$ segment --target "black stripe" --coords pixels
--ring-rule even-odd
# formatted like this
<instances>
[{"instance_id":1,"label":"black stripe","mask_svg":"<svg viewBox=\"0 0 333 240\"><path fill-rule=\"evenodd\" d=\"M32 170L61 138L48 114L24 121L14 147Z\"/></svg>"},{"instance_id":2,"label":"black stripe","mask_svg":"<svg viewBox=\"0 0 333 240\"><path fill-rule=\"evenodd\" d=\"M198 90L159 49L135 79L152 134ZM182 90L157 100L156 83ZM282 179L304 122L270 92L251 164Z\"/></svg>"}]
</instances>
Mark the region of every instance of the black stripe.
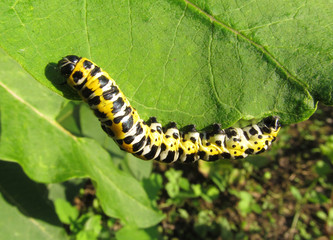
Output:
<instances>
[{"instance_id":1,"label":"black stripe","mask_svg":"<svg viewBox=\"0 0 333 240\"><path fill-rule=\"evenodd\" d=\"M267 149L263 148L261 150L256 153L257 154L259 154L265 152L265 150Z\"/></svg>"},{"instance_id":2,"label":"black stripe","mask_svg":"<svg viewBox=\"0 0 333 240\"><path fill-rule=\"evenodd\" d=\"M157 123L157 121L156 117L150 117L149 122L152 123Z\"/></svg>"},{"instance_id":3,"label":"black stripe","mask_svg":"<svg viewBox=\"0 0 333 240\"><path fill-rule=\"evenodd\" d=\"M262 129L262 132L269 133L271 133L271 130L266 126L265 125Z\"/></svg>"},{"instance_id":4,"label":"black stripe","mask_svg":"<svg viewBox=\"0 0 333 240\"><path fill-rule=\"evenodd\" d=\"M230 153L224 152L221 154L222 157L226 159L230 159L231 157Z\"/></svg>"},{"instance_id":5,"label":"black stripe","mask_svg":"<svg viewBox=\"0 0 333 240\"><path fill-rule=\"evenodd\" d=\"M180 159L180 157L183 153L185 151L181 148L178 149L179 154L178 159Z\"/></svg>"},{"instance_id":6,"label":"black stripe","mask_svg":"<svg viewBox=\"0 0 333 240\"><path fill-rule=\"evenodd\" d=\"M162 132L162 128L159 126L157 126L156 129L161 135Z\"/></svg>"},{"instance_id":7,"label":"black stripe","mask_svg":"<svg viewBox=\"0 0 333 240\"><path fill-rule=\"evenodd\" d=\"M251 135L255 135L258 134L258 131L256 130L252 127L249 131L249 132Z\"/></svg>"},{"instance_id":8,"label":"black stripe","mask_svg":"<svg viewBox=\"0 0 333 240\"><path fill-rule=\"evenodd\" d=\"M198 151L197 155L198 154L200 158L201 159L203 160L206 154L204 151Z\"/></svg>"},{"instance_id":9,"label":"black stripe","mask_svg":"<svg viewBox=\"0 0 333 240\"><path fill-rule=\"evenodd\" d=\"M74 86L75 89L80 90L84 87L87 82L87 79L85 79L81 84L77 85Z\"/></svg>"},{"instance_id":10,"label":"black stripe","mask_svg":"<svg viewBox=\"0 0 333 240\"><path fill-rule=\"evenodd\" d=\"M135 138L134 136L129 136L125 138L124 137L124 142L127 144L129 144L133 142Z\"/></svg>"},{"instance_id":11,"label":"black stripe","mask_svg":"<svg viewBox=\"0 0 333 240\"><path fill-rule=\"evenodd\" d=\"M178 133L173 133L173 135L174 139L178 139L179 137Z\"/></svg>"},{"instance_id":12,"label":"black stripe","mask_svg":"<svg viewBox=\"0 0 333 240\"><path fill-rule=\"evenodd\" d=\"M142 148L146 140L146 138L144 135L141 140L138 142L134 144L133 145L133 152L136 152Z\"/></svg>"},{"instance_id":13,"label":"black stripe","mask_svg":"<svg viewBox=\"0 0 333 240\"><path fill-rule=\"evenodd\" d=\"M119 124L122 120L124 116L120 116L115 118L114 118L113 122L116 124Z\"/></svg>"},{"instance_id":14,"label":"black stripe","mask_svg":"<svg viewBox=\"0 0 333 240\"><path fill-rule=\"evenodd\" d=\"M145 146L149 146L148 145L150 146L151 142L151 139L149 135L147 138L147 140Z\"/></svg>"},{"instance_id":15,"label":"black stripe","mask_svg":"<svg viewBox=\"0 0 333 240\"><path fill-rule=\"evenodd\" d=\"M106 118L107 117L105 113L101 112L97 109L94 109L94 113L96 117L101 118Z\"/></svg>"},{"instance_id":16,"label":"black stripe","mask_svg":"<svg viewBox=\"0 0 333 240\"><path fill-rule=\"evenodd\" d=\"M131 114L132 108L130 107L126 107L124 115L114 118L114 123L118 124L118 123L122 122L124 118ZM131 116L126 120L124 121L132 121L132 123L130 122L128 123L133 125L133 117ZM127 132L129 130L128 128ZM126 123L125 124L126 126Z\"/></svg>"},{"instance_id":17,"label":"black stripe","mask_svg":"<svg viewBox=\"0 0 333 240\"><path fill-rule=\"evenodd\" d=\"M83 67L86 69L90 69L93 64L93 63L88 60L85 60L83 63Z\"/></svg>"},{"instance_id":18,"label":"black stripe","mask_svg":"<svg viewBox=\"0 0 333 240\"><path fill-rule=\"evenodd\" d=\"M72 75L74 76L72 76L75 83L76 83L83 77L83 73L81 71L77 71Z\"/></svg>"},{"instance_id":19,"label":"black stripe","mask_svg":"<svg viewBox=\"0 0 333 240\"><path fill-rule=\"evenodd\" d=\"M111 137L114 137L115 135L111 129L103 125L101 125L102 129Z\"/></svg>"},{"instance_id":20,"label":"black stripe","mask_svg":"<svg viewBox=\"0 0 333 240\"><path fill-rule=\"evenodd\" d=\"M116 113L120 111L122 106L124 105L124 102L122 97L120 97L115 101L113 103L112 113Z\"/></svg>"},{"instance_id":21,"label":"black stripe","mask_svg":"<svg viewBox=\"0 0 333 240\"><path fill-rule=\"evenodd\" d=\"M91 106L94 105L98 105L100 102L100 96L97 96L93 97L94 98L88 100L88 104Z\"/></svg>"},{"instance_id":22,"label":"black stripe","mask_svg":"<svg viewBox=\"0 0 333 240\"><path fill-rule=\"evenodd\" d=\"M225 132L228 138L232 138L233 136L237 136L237 132L232 128L229 128L225 130Z\"/></svg>"},{"instance_id":23,"label":"black stripe","mask_svg":"<svg viewBox=\"0 0 333 240\"><path fill-rule=\"evenodd\" d=\"M119 93L119 91L118 87L114 86L111 86L111 89L104 92L103 91L103 96L106 100L110 100L114 97L113 96Z\"/></svg>"},{"instance_id":24,"label":"black stripe","mask_svg":"<svg viewBox=\"0 0 333 240\"><path fill-rule=\"evenodd\" d=\"M199 136L202 141L204 137L204 134L202 133L200 133Z\"/></svg>"},{"instance_id":25,"label":"black stripe","mask_svg":"<svg viewBox=\"0 0 333 240\"><path fill-rule=\"evenodd\" d=\"M227 139L225 137L224 140L223 144L226 149L227 147L227 142L226 144Z\"/></svg>"},{"instance_id":26,"label":"black stripe","mask_svg":"<svg viewBox=\"0 0 333 240\"><path fill-rule=\"evenodd\" d=\"M169 151L166 158L162 160L163 162L170 163L174 161L175 155L175 151Z\"/></svg>"},{"instance_id":27,"label":"black stripe","mask_svg":"<svg viewBox=\"0 0 333 240\"><path fill-rule=\"evenodd\" d=\"M67 61L68 60L63 60L65 59L61 60L58 64L59 65L57 66L61 66L61 69L60 70L61 74L67 78L71 75L73 70L74 70L75 66L74 64L70 63L67 64L63 66L60 65L63 65L65 61L66 63Z\"/></svg>"},{"instance_id":28,"label":"black stripe","mask_svg":"<svg viewBox=\"0 0 333 240\"><path fill-rule=\"evenodd\" d=\"M103 75L98 78L98 79L100 86L100 88L102 88L108 84L109 83L109 79L107 78Z\"/></svg>"},{"instance_id":29,"label":"black stripe","mask_svg":"<svg viewBox=\"0 0 333 240\"><path fill-rule=\"evenodd\" d=\"M87 99L88 97L89 99L89 96L93 94L93 91L87 87L85 88L81 91L82 96Z\"/></svg>"},{"instance_id":30,"label":"black stripe","mask_svg":"<svg viewBox=\"0 0 333 240\"><path fill-rule=\"evenodd\" d=\"M124 115L120 116L115 118L114 121L116 124L120 123L123 119L124 118L128 115L130 115L132 111L132 108L128 106L127 106L125 110L123 111L125 112ZM131 116L128 118L132 118L132 123L133 121L133 117ZM132 124L133 126L133 123Z\"/></svg>"},{"instance_id":31,"label":"black stripe","mask_svg":"<svg viewBox=\"0 0 333 240\"><path fill-rule=\"evenodd\" d=\"M110 120L106 120L108 121L104 121L103 124L107 126L112 126L112 121Z\"/></svg>"},{"instance_id":32,"label":"black stripe","mask_svg":"<svg viewBox=\"0 0 333 240\"><path fill-rule=\"evenodd\" d=\"M248 141L250 140L250 139L246 131L243 131L243 134Z\"/></svg>"},{"instance_id":33,"label":"black stripe","mask_svg":"<svg viewBox=\"0 0 333 240\"><path fill-rule=\"evenodd\" d=\"M194 161L195 154L193 152L192 154L188 154L187 153L186 158L184 162L189 163L195 162Z\"/></svg>"},{"instance_id":34,"label":"black stripe","mask_svg":"<svg viewBox=\"0 0 333 240\"><path fill-rule=\"evenodd\" d=\"M137 156L141 156L143 152L144 149L141 150L134 154Z\"/></svg>"},{"instance_id":35,"label":"black stripe","mask_svg":"<svg viewBox=\"0 0 333 240\"><path fill-rule=\"evenodd\" d=\"M166 150L166 146L163 142L161 145L161 152L165 151Z\"/></svg>"},{"instance_id":36,"label":"black stripe","mask_svg":"<svg viewBox=\"0 0 333 240\"><path fill-rule=\"evenodd\" d=\"M148 160L154 159L153 158L155 155L158 149L158 146L154 145L153 145L149 153L145 154L144 157Z\"/></svg>"},{"instance_id":37,"label":"black stripe","mask_svg":"<svg viewBox=\"0 0 333 240\"><path fill-rule=\"evenodd\" d=\"M124 133L128 132L133 126L133 120L134 122L133 117L134 116L130 116L127 120L122 123L122 128Z\"/></svg>"},{"instance_id":38,"label":"black stripe","mask_svg":"<svg viewBox=\"0 0 333 240\"><path fill-rule=\"evenodd\" d=\"M214 124L213 125L213 129L212 133L213 135L216 134L223 134L223 132L221 128L221 125L216 123Z\"/></svg>"},{"instance_id":39,"label":"black stripe","mask_svg":"<svg viewBox=\"0 0 333 240\"><path fill-rule=\"evenodd\" d=\"M219 159L219 155L210 155L208 161L215 161Z\"/></svg>"},{"instance_id":40,"label":"black stripe","mask_svg":"<svg viewBox=\"0 0 333 240\"><path fill-rule=\"evenodd\" d=\"M244 152L247 154L253 154L254 150L255 149L249 148Z\"/></svg>"},{"instance_id":41,"label":"black stripe","mask_svg":"<svg viewBox=\"0 0 333 240\"><path fill-rule=\"evenodd\" d=\"M143 132L143 128L142 128L140 123L138 121L136 128L136 136L142 134Z\"/></svg>"},{"instance_id":42,"label":"black stripe","mask_svg":"<svg viewBox=\"0 0 333 240\"><path fill-rule=\"evenodd\" d=\"M91 76L95 76L96 74L100 72L100 68L97 66L95 66L95 67L90 73Z\"/></svg>"}]
</instances>

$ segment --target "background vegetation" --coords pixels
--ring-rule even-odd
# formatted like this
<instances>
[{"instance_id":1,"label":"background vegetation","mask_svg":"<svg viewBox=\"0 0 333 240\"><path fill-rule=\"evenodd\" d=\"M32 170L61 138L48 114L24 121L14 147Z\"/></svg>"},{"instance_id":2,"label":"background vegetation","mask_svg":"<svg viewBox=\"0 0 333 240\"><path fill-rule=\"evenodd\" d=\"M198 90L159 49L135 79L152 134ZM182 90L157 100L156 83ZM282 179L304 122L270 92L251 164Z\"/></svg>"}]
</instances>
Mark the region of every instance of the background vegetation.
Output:
<instances>
[{"instance_id":1,"label":"background vegetation","mask_svg":"<svg viewBox=\"0 0 333 240\"><path fill-rule=\"evenodd\" d=\"M200 130L215 122L220 122L224 128L233 125L240 120L260 119L269 115L278 115L285 125L303 121L315 112L318 101L332 106L332 36L332 3L325 0L309 1L189 1L171 0L138 2L130 1L8 1L0 2L0 160L1 219L0 227L3 238L62 239L71 236L80 239L130 239L178 238L183 239L327 239L332 233L333 212L332 207L332 118L330 108L324 107L309 121L283 128L278 141L270 152L241 161L225 161L171 166L139 160L118 150L117 146L101 131L98 122L81 102L67 100L79 97L65 85L56 68L56 62L65 55L74 54L90 58L109 72L144 119L154 115L164 124L175 120L181 127L194 122Z\"/></svg>"}]
</instances>

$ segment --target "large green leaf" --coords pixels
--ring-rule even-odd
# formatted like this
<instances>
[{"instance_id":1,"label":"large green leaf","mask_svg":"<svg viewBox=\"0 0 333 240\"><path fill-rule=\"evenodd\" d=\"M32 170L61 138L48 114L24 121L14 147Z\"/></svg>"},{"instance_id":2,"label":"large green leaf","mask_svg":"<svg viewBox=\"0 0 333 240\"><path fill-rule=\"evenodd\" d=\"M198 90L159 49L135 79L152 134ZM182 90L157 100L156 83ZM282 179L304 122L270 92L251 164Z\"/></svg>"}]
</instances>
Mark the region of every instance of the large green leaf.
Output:
<instances>
[{"instance_id":1,"label":"large green leaf","mask_svg":"<svg viewBox=\"0 0 333 240\"><path fill-rule=\"evenodd\" d=\"M333 105L332 94L332 50L333 2L325 0L307 1L303 0L287 1L260 0L254 1L189 1L185 0L135 1L68 0L50 1L7 0L0 2L0 93L1 129L0 158L20 163L28 175L37 181L56 182L70 178L89 176L96 182L97 192L106 213L141 227L150 226L160 220L161 216L150 206L150 202L139 182L114 167L108 154L95 140L78 138L59 125L55 120L65 101L60 95L73 99L79 97L65 85L54 64L64 56L70 54L88 57L110 73L144 119L154 115L164 123L175 121L181 126L194 123L201 128L218 121L226 128L240 119L261 118L268 115L278 115L285 124L304 120L314 112L318 100Z\"/></svg>"},{"instance_id":2,"label":"large green leaf","mask_svg":"<svg viewBox=\"0 0 333 240\"><path fill-rule=\"evenodd\" d=\"M110 215L121 219L126 223L131 223L141 227L146 227L157 223L162 219L162 215L152 208L146 193L139 182L132 177L116 169L112 162L109 154L93 140L84 138L77 138L63 128L54 120L64 99L39 84L19 67L17 63L0 51L0 76L8 76L0 81L1 131L0 159L19 162L27 174L34 180L45 182L56 182L63 181L69 178L90 176L96 184L97 194L105 211Z\"/></svg>"},{"instance_id":3,"label":"large green leaf","mask_svg":"<svg viewBox=\"0 0 333 240\"><path fill-rule=\"evenodd\" d=\"M53 84L61 81L51 65L45 69L48 64L57 62L60 58L68 54L75 54L91 58L111 74L140 113L145 119L152 115L156 116L164 123L172 120L178 122L181 126L192 123L197 124L200 128L214 122L220 122L224 126L229 126L241 118L260 118L267 115L279 115L284 123L289 123L304 120L312 114L318 100L331 105L332 59L332 12L333 2L324 0L314 1L275 1L271 0L247 1L178 1L172 0L152 1L71 1L7 1L0 4L0 45L36 79L58 93L60 88L68 97L75 98L68 88Z\"/></svg>"}]
</instances>

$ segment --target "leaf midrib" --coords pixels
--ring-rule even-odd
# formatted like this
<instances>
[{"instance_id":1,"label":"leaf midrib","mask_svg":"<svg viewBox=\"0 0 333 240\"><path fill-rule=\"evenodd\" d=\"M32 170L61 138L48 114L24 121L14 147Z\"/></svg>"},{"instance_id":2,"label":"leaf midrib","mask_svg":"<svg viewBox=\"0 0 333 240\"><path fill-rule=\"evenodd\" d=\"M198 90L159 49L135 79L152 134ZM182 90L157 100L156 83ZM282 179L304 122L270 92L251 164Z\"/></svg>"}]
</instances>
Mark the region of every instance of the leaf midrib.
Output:
<instances>
[{"instance_id":1,"label":"leaf midrib","mask_svg":"<svg viewBox=\"0 0 333 240\"><path fill-rule=\"evenodd\" d=\"M53 126L55 127L60 131L71 137L73 140L77 141L77 138L65 129L56 121L50 118L41 112L29 103L19 96L7 86L2 82L0 80L0 86L5 90L14 98L30 109L34 112L39 116L44 119L48 122Z\"/></svg>"},{"instance_id":2,"label":"leaf midrib","mask_svg":"<svg viewBox=\"0 0 333 240\"><path fill-rule=\"evenodd\" d=\"M265 47L257 43L249 38L248 37L237 30L231 27L219 20L218 20L213 16L206 12L198 6L188 0L183 0L187 5L192 6L188 8L190 9L193 8L202 13L205 18L208 18L213 24L213 22L229 31L233 33L237 36L243 39L248 42L265 55L276 67L276 68L281 70L285 76L285 79L289 79L297 83L302 86L305 90L309 90L309 86L305 83L300 80L295 76L288 71L287 68L282 65Z\"/></svg>"}]
</instances>

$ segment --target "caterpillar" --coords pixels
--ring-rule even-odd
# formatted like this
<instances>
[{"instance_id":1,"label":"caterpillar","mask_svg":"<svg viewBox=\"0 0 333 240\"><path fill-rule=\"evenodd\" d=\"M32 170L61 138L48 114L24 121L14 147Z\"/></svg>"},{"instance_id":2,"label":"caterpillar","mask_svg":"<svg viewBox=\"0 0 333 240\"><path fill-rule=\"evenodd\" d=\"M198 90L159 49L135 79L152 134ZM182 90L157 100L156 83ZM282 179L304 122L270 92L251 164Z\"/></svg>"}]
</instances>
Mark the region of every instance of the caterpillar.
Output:
<instances>
[{"instance_id":1,"label":"caterpillar","mask_svg":"<svg viewBox=\"0 0 333 240\"><path fill-rule=\"evenodd\" d=\"M183 162L194 162L198 160L213 161L224 158L227 159L238 159L243 158L251 154L258 154L265 151L275 139L281 127L278 117L274 116L265 118L257 124L247 126L243 128L235 128L221 129L220 124L213 124L211 132L198 132L193 124L188 126L188 131L184 132L180 132L174 122L170 123L168 127L163 129L161 124L157 122L156 117L151 117L147 123L141 119L137 112L131 105L114 80L104 71L94 63L86 58L79 57L74 55L69 55L58 61L58 67L62 75L67 78L68 85L75 89L85 102L87 102L99 120L102 128L108 135L114 139L121 149L130 153L144 160L155 160L163 162L170 163L178 161Z\"/></svg>"}]
</instances>

